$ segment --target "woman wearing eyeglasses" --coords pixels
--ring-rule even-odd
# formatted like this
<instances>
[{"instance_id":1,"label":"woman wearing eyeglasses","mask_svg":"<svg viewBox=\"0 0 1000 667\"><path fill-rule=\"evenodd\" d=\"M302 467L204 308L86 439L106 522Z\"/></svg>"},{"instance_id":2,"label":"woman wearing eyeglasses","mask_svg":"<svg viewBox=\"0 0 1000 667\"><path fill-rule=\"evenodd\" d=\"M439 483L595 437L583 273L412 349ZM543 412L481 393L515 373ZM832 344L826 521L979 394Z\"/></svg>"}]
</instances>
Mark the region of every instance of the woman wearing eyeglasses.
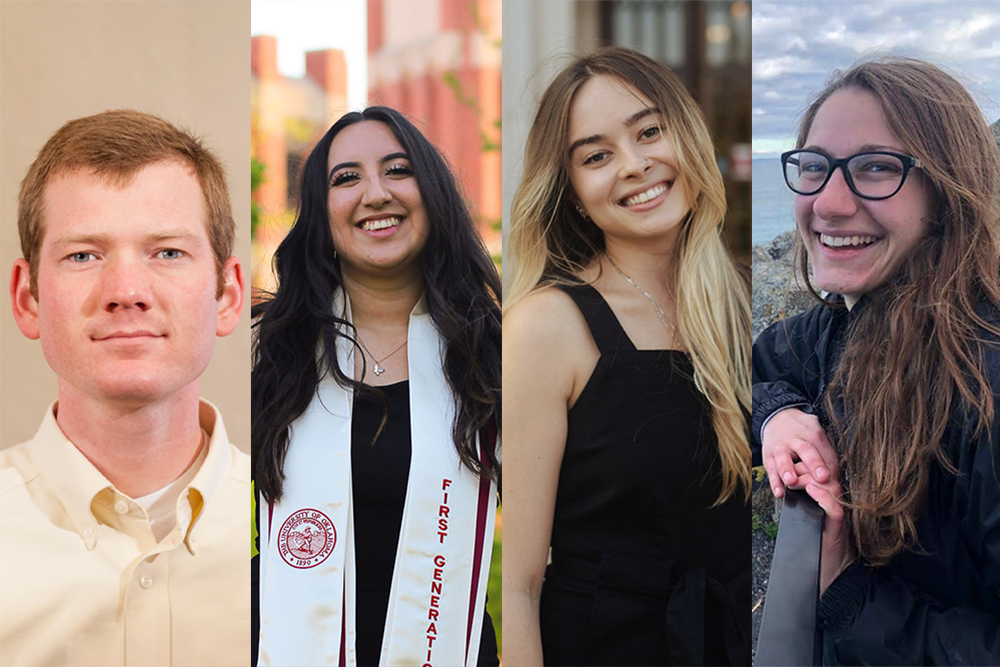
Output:
<instances>
[{"instance_id":1,"label":"woman wearing eyeglasses","mask_svg":"<svg viewBox=\"0 0 1000 667\"><path fill-rule=\"evenodd\" d=\"M804 489L826 513L821 554L819 623L824 632L825 664L999 664L1000 652L1000 422L994 399L1000 388L1000 169L996 144L973 99L954 78L928 63L903 58L862 63L835 77L806 110L795 150L781 156L786 182L794 192L802 270L820 304L804 314L779 322L763 332L753 346L753 444L756 465L763 462L776 497L788 489Z\"/></svg>"}]
</instances>

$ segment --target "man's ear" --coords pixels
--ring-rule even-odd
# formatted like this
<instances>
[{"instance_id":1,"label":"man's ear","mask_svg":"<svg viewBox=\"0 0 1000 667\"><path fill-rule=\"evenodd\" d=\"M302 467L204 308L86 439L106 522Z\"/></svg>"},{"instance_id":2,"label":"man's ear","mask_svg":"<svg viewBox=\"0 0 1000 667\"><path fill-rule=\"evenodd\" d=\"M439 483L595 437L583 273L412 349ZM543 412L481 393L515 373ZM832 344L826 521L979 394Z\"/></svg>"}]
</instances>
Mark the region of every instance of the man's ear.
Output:
<instances>
[{"instance_id":1,"label":"man's ear","mask_svg":"<svg viewBox=\"0 0 1000 667\"><path fill-rule=\"evenodd\" d=\"M240 259L234 256L228 259L223 268L223 274L224 284L222 294L218 299L219 311L217 330L217 336L226 336L234 331L239 321L242 312L244 293L244 279Z\"/></svg>"},{"instance_id":2,"label":"man's ear","mask_svg":"<svg viewBox=\"0 0 1000 667\"><path fill-rule=\"evenodd\" d=\"M23 335L32 340L37 340L40 336L38 321L38 301L31 292L30 266L24 258L19 258L14 262L10 283L10 291L14 318Z\"/></svg>"}]
</instances>

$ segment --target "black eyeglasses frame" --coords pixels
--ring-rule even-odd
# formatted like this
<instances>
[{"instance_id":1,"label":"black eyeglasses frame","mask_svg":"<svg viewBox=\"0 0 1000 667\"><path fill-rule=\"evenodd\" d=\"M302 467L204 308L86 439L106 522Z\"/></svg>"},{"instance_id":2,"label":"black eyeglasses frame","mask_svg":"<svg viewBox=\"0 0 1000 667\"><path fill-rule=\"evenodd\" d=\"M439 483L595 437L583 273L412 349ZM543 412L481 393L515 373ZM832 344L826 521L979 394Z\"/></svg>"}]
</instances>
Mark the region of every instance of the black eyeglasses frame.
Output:
<instances>
[{"instance_id":1,"label":"black eyeglasses frame","mask_svg":"<svg viewBox=\"0 0 1000 667\"><path fill-rule=\"evenodd\" d=\"M822 151L811 149L797 149L781 154L782 174L787 186L795 193L805 196L812 196L820 193L825 188L836 169L840 168L850 190L860 198L871 201L881 201L895 196L902 188L910 171L915 168L922 169L923 167L919 159L903 154L890 151L863 151L843 158L837 159ZM853 159L865 155L885 155L899 159L903 167L903 171L897 188L889 195L875 197L863 194L858 190L847 167L847 163ZM824 180L818 188L809 192L803 192L792 186L788 179L787 163L790 158L799 153L810 153L823 156L828 160L830 167Z\"/></svg>"}]
</instances>

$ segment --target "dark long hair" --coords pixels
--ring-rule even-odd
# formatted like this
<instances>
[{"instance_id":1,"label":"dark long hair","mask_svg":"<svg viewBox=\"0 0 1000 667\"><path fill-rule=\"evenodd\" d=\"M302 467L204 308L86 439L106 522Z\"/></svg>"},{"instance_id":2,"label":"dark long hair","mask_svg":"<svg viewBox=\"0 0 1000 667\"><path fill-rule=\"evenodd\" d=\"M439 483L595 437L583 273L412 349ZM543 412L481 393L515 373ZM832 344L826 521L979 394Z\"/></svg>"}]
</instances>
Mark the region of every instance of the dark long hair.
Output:
<instances>
[{"instance_id":1,"label":"dark long hair","mask_svg":"<svg viewBox=\"0 0 1000 667\"><path fill-rule=\"evenodd\" d=\"M903 58L887 58L862 62L835 76L805 111L796 146L803 147L820 106L835 92L845 89L863 90L877 98L889 129L924 166L920 172L933 191L933 204L927 220L929 231L887 282L865 295L866 304L853 318L838 367L827 389L824 400L849 483L845 502L854 545L859 555L872 565L883 565L905 548L918 548L916 522L926 500L932 462L956 473L945 449L944 436L957 402L972 416L976 431L986 433L995 413L994 396L982 357L986 340L1000 336L1000 328L983 316L1000 310L1000 152L975 101L957 80L931 63ZM801 267L808 283L808 263L799 238Z\"/></svg>"},{"instance_id":2,"label":"dark long hair","mask_svg":"<svg viewBox=\"0 0 1000 667\"><path fill-rule=\"evenodd\" d=\"M252 436L253 470L256 487L267 502L276 503L282 496L284 476L283 467L289 444L288 427L307 409L323 376L329 373L340 386L361 392L363 385L337 364L336 341L342 335L356 345L352 325L332 312L333 295L343 282L340 265L335 256L327 209L327 160L330 146L341 130L360 121L377 121L387 124L408 153L431 227L421 258L425 282L425 297L430 316L445 342L444 372L455 399L456 413L451 434L463 464L478 474L500 475L496 452L485 446L487 461L481 460L475 437L499 432L501 420L501 316L498 302L502 290L498 274L480 238L453 175L435 147L401 113L383 106L344 115L328 130L309 155L302 172L300 203L295 223L274 254L274 267L278 285L274 293L253 307Z\"/></svg>"}]
</instances>

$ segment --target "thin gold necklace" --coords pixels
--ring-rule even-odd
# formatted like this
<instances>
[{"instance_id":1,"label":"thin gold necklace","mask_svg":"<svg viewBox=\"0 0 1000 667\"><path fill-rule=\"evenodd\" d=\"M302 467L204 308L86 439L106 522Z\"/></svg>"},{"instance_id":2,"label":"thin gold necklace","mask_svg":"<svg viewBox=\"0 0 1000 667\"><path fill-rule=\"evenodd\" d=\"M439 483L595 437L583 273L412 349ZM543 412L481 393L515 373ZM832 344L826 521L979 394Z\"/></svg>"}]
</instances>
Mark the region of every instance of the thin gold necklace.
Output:
<instances>
[{"instance_id":1,"label":"thin gold necklace","mask_svg":"<svg viewBox=\"0 0 1000 667\"><path fill-rule=\"evenodd\" d=\"M671 336L671 343L676 335L676 328L672 323L668 321L663 310L651 295L626 274L622 270L613 260L610 255L606 255L608 260L618 273L647 299L654 309L663 326Z\"/></svg>"},{"instance_id":2,"label":"thin gold necklace","mask_svg":"<svg viewBox=\"0 0 1000 667\"><path fill-rule=\"evenodd\" d=\"M607 252L605 255L612 266L618 273L623 278L647 299L654 309L663 326L671 336L670 341L673 343L677 333L676 328L672 323L668 321L663 310L651 295L640 286L619 267L610 256ZM693 378L696 389L705 396L706 394L696 370L693 374Z\"/></svg>"},{"instance_id":3,"label":"thin gold necklace","mask_svg":"<svg viewBox=\"0 0 1000 667\"><path fill-rule=\"evenodd\" d=\"M391 352L386 355L381 359L376 359L375 357L363 342L358 332L357 339L363 350L370 357L374 360L373 373L377 376L379 376L385 372L385 367L379 364L394 355L406 345L408 341L405 341Z\"/></svg>"}]
</instances>

